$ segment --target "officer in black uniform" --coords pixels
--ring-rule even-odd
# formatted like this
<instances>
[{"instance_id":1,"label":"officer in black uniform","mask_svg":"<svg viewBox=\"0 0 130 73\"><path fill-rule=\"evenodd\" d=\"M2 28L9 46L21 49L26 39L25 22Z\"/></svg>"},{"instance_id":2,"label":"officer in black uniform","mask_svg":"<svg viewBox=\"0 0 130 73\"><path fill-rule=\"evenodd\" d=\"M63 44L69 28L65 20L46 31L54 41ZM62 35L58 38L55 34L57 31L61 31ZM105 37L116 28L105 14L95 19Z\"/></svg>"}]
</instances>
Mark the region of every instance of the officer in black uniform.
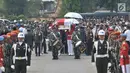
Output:
<instances>
[{"instance_id":1,"label":"officer in black uniform","mask_svg":"<svg viewBox=\"0 0 130 73\"><path fill-rule=\"evenodd\" d=\"M103 30L99 30L98 34L99 38L99 40L94 42L94 47L92 51L92 62L94 62L94 58L97 58L96 59L96 63L97 73L107 73L108 61L108 56L109 46L108 42L104 40L105 38L105 31ZM95 53L95 57L94 56Z\"/></svg>"},{"instance_id":2,"label":"officer in black uniform","mask_svg":"<svg viewBox=\"0 0 130 73\"><path fill-rule=\"evenodd\" d=\"M19 33L18 36L18 41L15 45L14 43L12 47L12 52L11 56L13 60L12 59L12 63L11 68L14 69L15 69L15 73L26 73L28 68L30 67L30 58L31 54L29 53L31 53L31 49L29 48L28 47L26 43L24 41L25 36L24 33Z\"/></svg>"}]
</instances>

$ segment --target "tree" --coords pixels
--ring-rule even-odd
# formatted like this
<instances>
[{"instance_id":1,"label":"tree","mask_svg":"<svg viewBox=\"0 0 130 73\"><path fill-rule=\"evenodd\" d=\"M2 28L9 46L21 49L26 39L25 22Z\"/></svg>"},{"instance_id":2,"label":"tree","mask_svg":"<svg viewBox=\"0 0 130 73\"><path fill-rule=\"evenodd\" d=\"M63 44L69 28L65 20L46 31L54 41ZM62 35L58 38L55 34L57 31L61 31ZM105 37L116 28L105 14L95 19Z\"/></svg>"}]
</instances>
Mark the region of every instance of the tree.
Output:
<instances>
[{"instance_id":1,"label":"tree","mask_svg":"<svg viewBox=\"0 0 130 73\"><path fill-rule=\"evenodd\" d=\"M24 14L24 10L26 6L27 2L27 0L4 0L5 6L6 9L8 14L11 15L17 15Z\"/></svg>"}]
</instances>

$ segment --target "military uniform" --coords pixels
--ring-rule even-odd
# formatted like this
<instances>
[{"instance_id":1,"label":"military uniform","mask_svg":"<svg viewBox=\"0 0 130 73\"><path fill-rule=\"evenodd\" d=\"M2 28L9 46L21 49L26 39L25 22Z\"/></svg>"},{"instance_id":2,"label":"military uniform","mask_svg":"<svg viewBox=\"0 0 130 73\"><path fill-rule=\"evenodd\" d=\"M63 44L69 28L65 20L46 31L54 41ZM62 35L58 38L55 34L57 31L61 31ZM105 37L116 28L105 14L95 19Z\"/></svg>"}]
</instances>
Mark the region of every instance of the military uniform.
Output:
<instances>
[{"instance_id":1,"label":"military uniform","mask_svg":"<svg viewBox=\"0 0 130 73\"><path fill-rule=\"evenodd\" d=\"M129 57L128 53L129 47L128 43L125 41L123 41L122 45L121 43L120 52L120 64L122 69L122 73L130 73L130 72L129 65L130 67Z\"/></svg>"},{"instance_id":2,"label":"military uniform","mask_svg":"<svg viewBox=\"0 0 130 73\"><path fill-rule=\"evenodd\" d=\"M58 52L60 48L59 49L60 43L59 45L60 37L60 33L58 31L54 30L55 31L52 31L50 36L48 37L51 39L52 47L52 53L53 59L58 59Z\"/></svg>"},{"instance_id":3,"label":"military uniform","mask_svg":"<svg viewBox=\"0 0 130 73\"><path fill-rule=\"evenodd\" d=\"M93 34L91 30L89 30L87 36L88 34L87 39L87 55L91 55L91 53L93 46Z\"/></svg>"},{"instance_id":4,"label":"military uniform","mask_svg":"<svg viewBox=\"0 0 130 73\"><path fill-rule=\"evenodd\" d=\"M0 73L4 72L2 70L2 68L4 68L4 55L3 50L3 46L4 45L0 44Z\"/></svg>"},{"instance_id":5,"label":"military uniform","mask_svg":"<svg viewBox=\"0 0 130 73\"><path fill-rule=\"evenodd\" d=\"M108 57L109 57L108 53L109 49L109 43L107 41L103 40L99 40L94 42L94 46L92 52L92 62L95 62L95 58L96 59L96 63L97 73L107 73L108 61ZM98 32L98 35L103 35L105 38L105 31L101 30ZM95 57L94 58L94 56L95 56Z\"/></svg>"},{"instance_id":6,"label":"military uniform","mask_svg":"<svg viewBox=\"0 0 130 73\"><path fill-rule=\"evenodd\" d=\"M40 56L42 48L41 50L41 43L43 39L42 38L42 34L40 30L39 31L35 33L35 52L36 56Z\"/></svg>"},{"instance_id":7,"label":"military uniform","mask_svg":"<svg viewBox=\"0 0 130 73\"><path fill-rule=\"evenodd\" d=\"M5 43L4 46L5 46L4 53L4 63L5 69L5 73L12 73L11 65L10 61L11 63L11 58L10 54L11 56L11 51L12 45L8 43Z\"/></svg>"},{"instance_id":8,"label":"military uniform","mask_svg":"<svg viewBox=\"0 0 130 73\"><path fill-rule=\"evenodd\" d=\"M12 66L15 66L15 73L26 73L27 72L27 68L25 67L30 66L30 62L31 50L32 49L28 48L27 44L23 42L19 42L15 44L13 44L12 49L12 51L11 58L15 60L12 60L12 63L11 67L14 68Z\"/></svg>"},{"instance_id":9,"label":"military uniform","mask_svg":"<svg viewBox=\"0 0 130 73\"><path fill-rule=\"evenodd\" d=\"M74 51L75 59L80 59L80 54L81 54L79 46L76 46L76 44L78 41L82 41L79 39L80 34L79 33L81 32L76 31L74 33L73 31L72 39L74 47Z\"/></svg>"}]
</instances>

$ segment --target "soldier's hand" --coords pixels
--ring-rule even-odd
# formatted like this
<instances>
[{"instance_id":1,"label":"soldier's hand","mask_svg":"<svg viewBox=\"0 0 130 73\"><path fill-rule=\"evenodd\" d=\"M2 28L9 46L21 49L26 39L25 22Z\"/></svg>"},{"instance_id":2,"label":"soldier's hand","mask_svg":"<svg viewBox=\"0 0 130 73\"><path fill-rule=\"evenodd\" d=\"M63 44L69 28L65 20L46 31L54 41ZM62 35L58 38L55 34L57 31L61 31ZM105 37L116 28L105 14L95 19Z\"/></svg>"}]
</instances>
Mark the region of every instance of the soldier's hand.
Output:
<instances>
[{"instance_id":1,"label":"soldier's hand","mask_svg":"<svg viewBox=\"0 0 130 73\"><path fill-rule=\"evenodd\" d=\"M95 62L92 62L92 65L95 66Z\"/></svg>"},{"instance_id":2,"label":"soldier's hand","mask_svg":"<svg viewBox=\"0 0 130 73\"><path fill-rule=\"evenodd\" d=\"M2 71L3 72L5 72L5 68L3 66L1 67L0 68Z\"/></svg>"},{"instance_id":3,"label":"soldier's hand","mask_svg":"<svg viewBox=\"0 0 130 73\"><path fill-rule=\"evenodd\" d=\"M108 63L108 67L112 66L111 65L111 63Z\"/></svg>"},{"instance_id":4,"label":"soldier's hand","mask_svg":"<svg viewBox=\"0 0 130 73\"><path fill-rule=\"evenodd\" d=\"M10 66L12 67L10 68L15 69L15 66L13 65Z\"/></svg>"},{"instance_id":5,"label":"soldier's hand","mask_svg":"<svg viewBox=\"0 0 130 73\"><path fill-rule=\"evenodd\" d=\"M27 70L31 67L30 66L26 66Z\"/></svg>"}]
</instances>

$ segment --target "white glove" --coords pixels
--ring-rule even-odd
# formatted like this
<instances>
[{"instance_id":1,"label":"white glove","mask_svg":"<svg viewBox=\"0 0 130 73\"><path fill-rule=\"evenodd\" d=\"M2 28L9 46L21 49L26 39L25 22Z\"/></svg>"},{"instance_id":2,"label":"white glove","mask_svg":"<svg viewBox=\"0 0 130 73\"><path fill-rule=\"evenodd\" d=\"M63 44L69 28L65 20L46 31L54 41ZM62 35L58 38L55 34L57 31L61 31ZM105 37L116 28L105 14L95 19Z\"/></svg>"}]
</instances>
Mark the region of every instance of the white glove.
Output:
<instances>
[{"instance_id":1,"label":"white glove","mask_svg":"<svg viewBox=\"0 0 130 73\"><path fill-rule=\"evenodd\" d=\"M108 63L108 67L112 66L111 65L111 63Z\"/></svg>"},{"instance_id":2,"label":"white glove","mask_svg":"<svg viewBox=\"0 0 130 73\"><path fill-rule=\"evenodd\" d=\"M96 63L92 62L92 65L95 66L95 64Z\"/></svg>"},{"instance_id":3,"label":"white glove","mask_svg":"<svg viewBox=\"0 0 130 73\"><path fill-rule=\"evenodd\" d=\"M26 66L27 70L31 67L30 66Z\"/></svg>"},{"instance_id":4,"label":"white glove","mask_svg":"<svg viewBox=\"0 0 130 73\"><path fill-rule=\"evenodd\" d=\"M15 69L15 66L13 65L10 66L12 67L10 68Z\"/></svg>"},{"instance_id":5,"label":"white glove","mask_svg":"<svg viewBox=\"0 0 130 73\"><path fill-rule=\"evenodd\" d=\"M5 72L5 68L3 66L1 67L0 68L3 72Z\"/></svg>"}]
</instances>

